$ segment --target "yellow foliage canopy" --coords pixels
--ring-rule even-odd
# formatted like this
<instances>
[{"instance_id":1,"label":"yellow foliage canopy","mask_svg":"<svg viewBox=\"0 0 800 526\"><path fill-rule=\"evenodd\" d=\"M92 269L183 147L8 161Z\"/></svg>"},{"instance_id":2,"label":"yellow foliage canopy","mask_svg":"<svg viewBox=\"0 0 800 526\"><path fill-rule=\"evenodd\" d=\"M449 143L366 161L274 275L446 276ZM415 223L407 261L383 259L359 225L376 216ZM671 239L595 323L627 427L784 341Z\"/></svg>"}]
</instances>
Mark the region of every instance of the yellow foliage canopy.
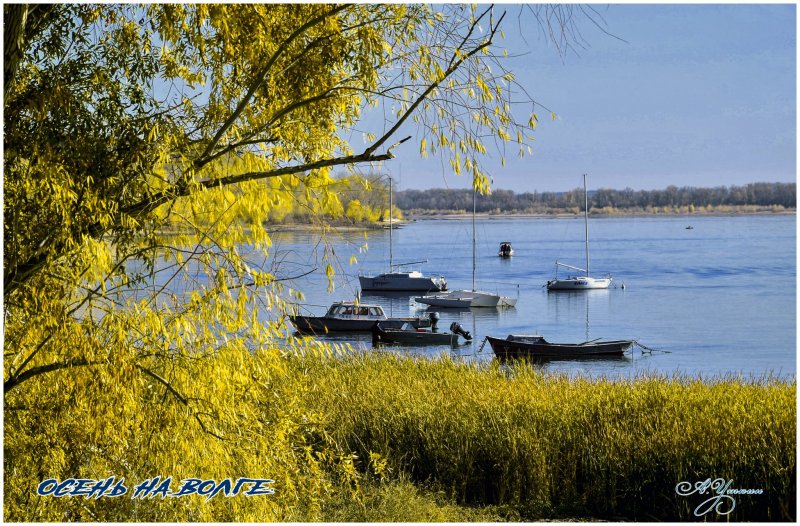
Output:
<instances>
[{"instance_id":1,"label":"yellow foliage canopy","mask_svg":"<svg viewBox=\"0 0 800 526\"><path fill-rule=\"evenodd\" d=\"M270 269L259 268L239 253L244 244L268 257L271 243L264 223L283 220L299 207L311 216L379 220L386 202L343 201L336 189L357 184L331 175L336 166L352 171L388 161L404 141L397 130L417 117L422 134L437 130L425 144L466 145L452 155L455 167L473 178L476 188L489 188L479 159L487 152L478 138L497 135L505 141L519 126L508 112L506 79L492 74L487 54L500 25L490 9L446 5L441 13L420 5L231 4L141 5L5 5L4 256L6 517L16 520L174 520L315 518L314 502L300 502L298 495L325 491L324 467L347 477L347 461L322 437L313 436L316 415L305 414L290 398L271 400L271 382L280 381L286 355L319 350L313 343L287 339L287 301L301 297ZM270 500L261 509L214 503L183 508L173 501L146 504L49 500L43 508L30 500L30 487L17 485L19 475L99 478L112 473L132 477L169 471L175 476L227 476L245 458L262 458L261 468L278 481L285 498ZM384 129L362 147L348 142L366 109L394 106ZM499 115L483 107L486 100L498 101ZM234 400L248 400L243 414ZM249 451L236 451L244 441Z\"/></svg>"}]
</instances>

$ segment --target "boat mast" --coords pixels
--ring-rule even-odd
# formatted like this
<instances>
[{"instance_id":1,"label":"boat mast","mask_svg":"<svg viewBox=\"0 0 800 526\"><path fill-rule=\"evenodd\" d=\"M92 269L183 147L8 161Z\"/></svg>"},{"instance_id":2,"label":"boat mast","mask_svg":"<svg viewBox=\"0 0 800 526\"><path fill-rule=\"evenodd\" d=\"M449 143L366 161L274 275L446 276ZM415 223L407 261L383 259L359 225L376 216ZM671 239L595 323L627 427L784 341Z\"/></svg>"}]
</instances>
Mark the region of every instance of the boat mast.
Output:
<instances>
[{"instance_id":1,"label":"boat mast","mask_svg":"<svg viewBox=\"0 0 800 526\"><path fill-rule=\"evenodd\" d=\"M586 183L586 174L583 174L583 178L585 199L585 242L586 264L586 270L587 278L590 274L589 259L589 250L588 217L588 193Z\"/></svg>"},{"instance_id":2,"label":"boat mast","mask_svg":"<svg viewBox=\"0 0 800 526\"><path fill-rule=\"evenodd\" d=\"M393 261L392 238L393 223L392 210L393 206L392 187L392 179L391 175L388 176L389 184L390 199L389 208L389 244L390 266L389 273L392 273L393 269Z\"/></svg>"},{"instance_id":3,"label":"boat mast","mask_svg":"<svg viewBox=\"0 0 800 526\"><path fill-rule=\"evenodd\" d=\"M472 223L472 247L473 251L472 258L472 290L475 291L476 290L475 283L476 259L476 237L475 225L476 203L476 192L473 186L473 200Z\"/></svg>"}]
</instances>

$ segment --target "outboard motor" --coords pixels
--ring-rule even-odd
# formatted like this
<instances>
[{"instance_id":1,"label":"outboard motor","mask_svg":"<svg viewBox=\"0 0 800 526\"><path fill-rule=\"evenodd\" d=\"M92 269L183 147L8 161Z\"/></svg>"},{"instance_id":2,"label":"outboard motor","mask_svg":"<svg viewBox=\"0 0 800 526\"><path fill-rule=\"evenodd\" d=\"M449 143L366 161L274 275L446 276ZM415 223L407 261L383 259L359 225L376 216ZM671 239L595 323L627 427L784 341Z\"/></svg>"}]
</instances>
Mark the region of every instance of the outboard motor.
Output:
<instances>
[{"instance_id":1,"label":"outboard motor","mask_svg":"<svg viewBox=\"0 0 800 526\"><path fill-rule=\"evenodd\" d=\"M380 343L381 343L380 331L381 331L380 323L376 322L371 328L372 343L374 347Z\"/></svg>"},{"instance_id":2,"label":"outboard motor","mask_svg":"<svg viewBox=\"0 0 800 526\"><path fill-rule=\"evenodd\" d=\"M428 315L431 325L431 329L435 331L437 327L438 322L440 318L440 316L438 312L430 312Z\"/></svg>"},{"instance_id":3,"label":"outboard motor","mask_svg":"<svg viewBox=\"0 0 800 526\"><path fill-rule=\"evenodd\" d=\"M453 322L450 327L450 331L456 334L460 335L466 339L464 340L471 341L472 337L469 331L465 331L462 327L458 322Z\"/></svg>"}]
</instances>

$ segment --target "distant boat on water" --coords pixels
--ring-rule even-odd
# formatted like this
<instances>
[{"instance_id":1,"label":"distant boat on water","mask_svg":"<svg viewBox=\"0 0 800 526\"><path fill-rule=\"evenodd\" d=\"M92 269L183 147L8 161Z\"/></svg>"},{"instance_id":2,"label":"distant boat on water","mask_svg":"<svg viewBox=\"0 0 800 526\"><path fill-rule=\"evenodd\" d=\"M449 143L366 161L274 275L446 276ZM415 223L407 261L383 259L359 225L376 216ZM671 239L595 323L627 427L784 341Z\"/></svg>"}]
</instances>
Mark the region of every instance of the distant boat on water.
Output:
<instances>
[{"instance_id":1,"label":"distant boat on water","mask_svg":"<svg viewBox=\"0 0 800 526\"><path fill-rule=\"evenodd\" d=\"M498 256L504 258L509 258L514 255L514 251L510 242L504 241L500 243L498 252Z\"/></svg>"},{"instance_id":2,"label":"distant boat on water","mask_svg":"<svg viewBox=\"0 0 800 526\"><path fill-rule=\"evenodd\" d=\"M556 261L556 274L554 279L548 281L546 285L548 291L575 291L597 289L608 289L612 281L610 276L603 278L594 278L589 276L589 245L588 222L588 194L586 184L586 174L583 175L585 205L584 209L585 229L585 243L586 265L585 269L569 265ZM558 267L563 267L585 273L582 275L574 275L558 279Z\"/></svg>"}]
</instances>

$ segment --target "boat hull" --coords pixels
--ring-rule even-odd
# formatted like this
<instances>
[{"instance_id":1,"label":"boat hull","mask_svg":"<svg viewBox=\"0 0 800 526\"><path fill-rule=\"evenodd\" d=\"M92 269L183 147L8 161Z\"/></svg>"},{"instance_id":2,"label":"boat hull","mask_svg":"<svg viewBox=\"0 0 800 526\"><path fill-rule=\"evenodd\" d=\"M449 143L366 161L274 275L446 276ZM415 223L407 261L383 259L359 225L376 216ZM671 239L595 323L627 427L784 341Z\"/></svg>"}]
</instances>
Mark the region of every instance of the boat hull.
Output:
<instances>
[{"instance_id":1,"label":"boat hull","mask_svg":"<svg viewBox=\"0 0 800 526\"><path fill-rule=\"evenodd\" d=\"M394 291L435 292L446 290L447 286L443 278L419 277L402 274L384 274L373 277L359 276L360 287L362 291L385 291L389 292Z\"/></svg>"},{"instance_id":2,"label":"boat hull","mask_svg":"<svg viewBox=\"0 0 800 526\"><path fill-rule=\"evenodd\" d=\"M376 323L380 323L386 326L398 327L405 323L410 323L416 328L423 328L431 326L431 319L422 317L417 318L361 319L345 319L322 316L304 316L298 315L289 317L298 332L307 333L348 332L370 332Z\"/></svg>"},{"instance_id":3,"label":"boat hull","mask_svg":"<svg viewBox=\"0 0 800 526\"><path fill-rule=\"evenodd\" d=\"M392 344L415 345L445 345L458 346L458 335L453 333L436 333L428 331L404 330L387 329L381 324L372 329L372 336L373 344Z\"/></svg>"},{"instance_id":4,"label":"boat hull","mask_svg":"<svg viewBox=\"0 0 800 526\"><path fill-rule=\"evenodd\" d=\"M612 281L611 278L576 277L561 280L557 279L552 280L547 283L547 290L552 291L567 291L590 290L608 289Z\"/></svg>"},{"instance_id":5,"label":"boat hull","mask_svg":"<svg viewBox=\"0 0 800 526\"><path fill-rule=\"evenodd\" d=\"M487 336L487 340L498 358L505 359L516 359L520 358L539 359L606 357L621 356L634 344L636 340L616 340L576 344L554 343L546 342L543 338L538 342L528 342L516 340L502 339Z\"/></svg>"},{"instance_id":6,"label":"boat hull","mask_svg":"<svg viewBox=\"0 0 800 526\"><path fill-rule=\"evenodd\" d=\"M435 307L446 308L483 308L514 307L516 303L516 298L511 298L499 296L495 294L487 293L476 291L453 291L445 294L436 294L415 298L416 302Z\"/></svg>"}]
</instances>

